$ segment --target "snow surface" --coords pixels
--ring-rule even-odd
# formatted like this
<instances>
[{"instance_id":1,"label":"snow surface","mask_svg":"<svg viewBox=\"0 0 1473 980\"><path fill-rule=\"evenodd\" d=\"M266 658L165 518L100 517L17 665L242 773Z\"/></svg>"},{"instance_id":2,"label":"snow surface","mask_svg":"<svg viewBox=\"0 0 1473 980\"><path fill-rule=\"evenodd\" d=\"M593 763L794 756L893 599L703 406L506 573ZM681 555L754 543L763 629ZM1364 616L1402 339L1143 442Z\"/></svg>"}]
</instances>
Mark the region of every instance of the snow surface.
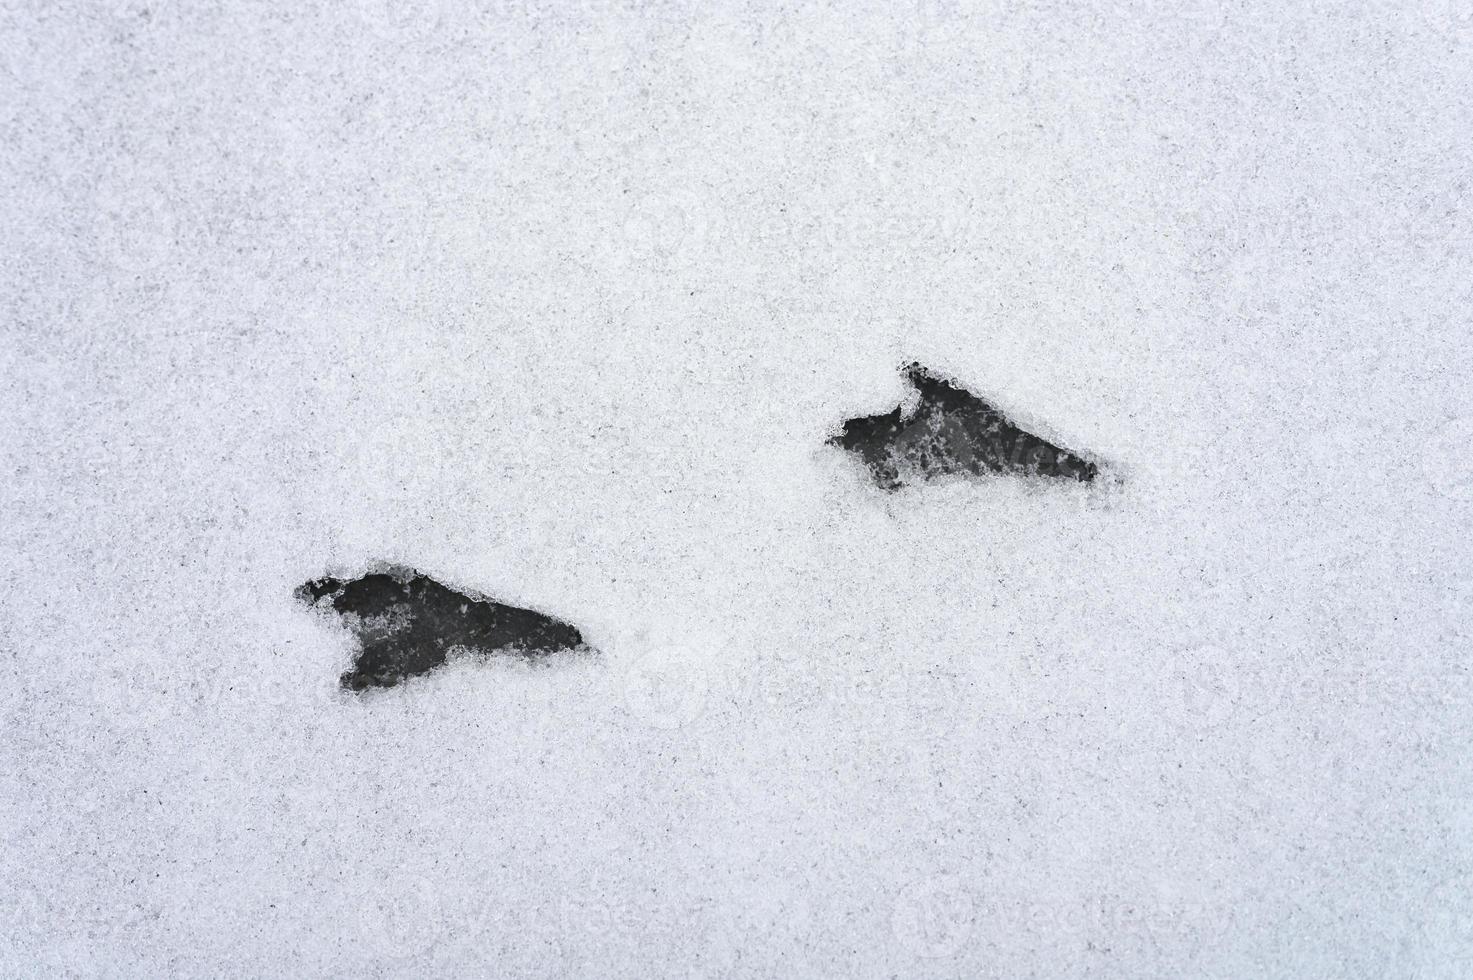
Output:
<instances>
[{"instance_id":1,"label":"snow surface","mask_svg":"<svg viewBox=\"0 0 1473 980\"><path fill-rule=\"evenodd\" d=\"M0 5L0 450L0 658L0 976L1465 976L1473 970L1472 365L1473 17L1465 0L922 1L834 4L490 0L339 3L11 0ZM572 621L604 652L594 663L461 665L369 698L337 688L352 651L345 631L292 601L307 578L387 560ZM824 438L843 417L893 408L910 358L952 375L1047 436L1116 462L1126 479L1115 493L997 479L881 495Z\"/></svg>"}]
</instances>

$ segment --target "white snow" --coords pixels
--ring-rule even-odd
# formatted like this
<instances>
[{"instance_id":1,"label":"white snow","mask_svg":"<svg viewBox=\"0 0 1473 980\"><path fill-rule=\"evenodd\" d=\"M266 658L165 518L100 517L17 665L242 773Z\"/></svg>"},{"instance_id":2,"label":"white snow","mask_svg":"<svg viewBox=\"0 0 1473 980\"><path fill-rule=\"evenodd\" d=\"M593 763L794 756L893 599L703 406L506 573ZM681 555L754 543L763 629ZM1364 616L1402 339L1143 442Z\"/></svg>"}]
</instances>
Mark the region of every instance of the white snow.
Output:
<instances>
[{"instance_id":1,"label":"white snow","mask_svg":"<svg viewBox=\"0 0 1473 980\"><path fill-rule=\"evenodd\" d=\"M1473 25L1461 0L1099 2L935 0L833 4L499 0L321 3L21 0L0 6L0 451L0 658L0 976L1465 976L1473 966L1473 689L1468 656L1473 630L1473 344ZM292 601L303 580L388 560L574 622L603 653L591 663L459 665L368 698L341 692L349 635ZM823 439L842 418L893 408L911 358L951 375L1049 437L1116 462L1125 482L1113 493L999 480L882 494Z\"/></svg>"}]
</instances>

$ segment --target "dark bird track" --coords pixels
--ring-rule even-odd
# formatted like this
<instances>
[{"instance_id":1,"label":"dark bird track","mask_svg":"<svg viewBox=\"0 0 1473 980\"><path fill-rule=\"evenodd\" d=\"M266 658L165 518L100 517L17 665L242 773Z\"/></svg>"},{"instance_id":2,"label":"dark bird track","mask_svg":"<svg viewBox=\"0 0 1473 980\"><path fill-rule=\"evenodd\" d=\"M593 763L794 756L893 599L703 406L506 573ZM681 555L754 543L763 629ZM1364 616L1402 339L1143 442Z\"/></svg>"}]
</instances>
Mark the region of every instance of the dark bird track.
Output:
<instances>
[{"instance_id":1,"label":"dark bird track","mask_svg":"<svg viewBox=\"0 0 1473 980\"><path fill-rule=\"evenodd\" d=\"M342 687L354 691L393 686L444 665L452 651L460 650L482 654L513 654L536 660L561 651L588 651L582 635L573 625L535 611L504 604L476 593L456 591L410 568L392 566L349 580L327 577L306 583L297 590L297 598L310 605L330 607L359 640L360 649L352 669L341 676Z\"/></svg>"},{"instance_id":2,"label":"dark bird track","mask_svg":"<svg viewBox=\"0 0 1473 980\"><path fill-rule=\"evenodd\" d=\"M1006 474L1090 482L1100 474L1098 463L1023 430L992 404L914 362L903 368L903 375L919 396L919 404L908 413L903 405L885 414L849 419L828 442L858 456L868 467L877 485L891 492L909 484L957 474L969 475Z\"/></svg>"}]
</instances>

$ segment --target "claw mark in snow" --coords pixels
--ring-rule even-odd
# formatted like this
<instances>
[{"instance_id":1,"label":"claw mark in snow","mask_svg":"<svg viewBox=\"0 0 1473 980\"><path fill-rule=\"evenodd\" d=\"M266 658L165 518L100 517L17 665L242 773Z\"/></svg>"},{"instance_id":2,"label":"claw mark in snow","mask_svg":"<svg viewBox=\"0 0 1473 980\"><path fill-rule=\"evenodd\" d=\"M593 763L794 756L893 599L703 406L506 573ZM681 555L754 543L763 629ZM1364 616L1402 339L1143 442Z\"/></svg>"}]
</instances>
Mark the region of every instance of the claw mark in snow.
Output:
<instances>
[{"instance_id":1,"label":"claw mark in snow","mask_svg":"<svg viewBox=\"0 0 1473 980\"><path fill-rule=\"evenodd\" d=\"M827 442L859 456L868 467L878 485L886 491L948 475L1012 474L1091 482L1101 473L1098 463L1021 429L999 409L915 362L904 368L904 375L919 397L913 409L903 404L885 414L850 419Z\"/></svg>"},{"instance_id":2,"label":"claw mark in snow","mask_svg":"<svg viewBox=\"0 0 1473 980\"><path fill-rule=\"evenodd\" d=\"M340 678L344 687L358 692L371 687L390 687L441 666L455 653L512 654L536 659L560 651L590 652L579 631L572 625L535 611L507 605L473 592L460 592L441 584L409 567L387 566L353 580L326 577L304 584L296 593L301 602L335 611L361 643L353 668Z\"/></svg>"}]
</instances>

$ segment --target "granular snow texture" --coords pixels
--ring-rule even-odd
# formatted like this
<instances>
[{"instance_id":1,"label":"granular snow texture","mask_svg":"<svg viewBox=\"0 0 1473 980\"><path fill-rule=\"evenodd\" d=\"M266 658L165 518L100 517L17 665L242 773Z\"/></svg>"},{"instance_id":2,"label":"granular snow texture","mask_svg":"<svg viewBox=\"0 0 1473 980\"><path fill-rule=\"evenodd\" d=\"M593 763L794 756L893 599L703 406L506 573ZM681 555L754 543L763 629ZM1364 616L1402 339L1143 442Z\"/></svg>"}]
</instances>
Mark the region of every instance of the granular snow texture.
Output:
<instances>
[{"instance_id":1,"label":"granular snow texture","mask_svg":"<svg viewBox=\"0 0 1473 980\"><path fill-rule=\"evenodd\" d=\"M705 2L13 0L0 6L0 451L0 659L0 976L1464 977L1473 967L1473 543L1473 215L1473 17L1455 0ZM395 561L576 624L600 658L455 664L366 699L340 689L354 640L292 599L304 580ZM825 438L838 420L891 410L905 395L895 367L913 360L965 382L1029 432L1117 465L1119 489L1019 480L945 481L885 494Z\"/></svg>"}]
</instances>

